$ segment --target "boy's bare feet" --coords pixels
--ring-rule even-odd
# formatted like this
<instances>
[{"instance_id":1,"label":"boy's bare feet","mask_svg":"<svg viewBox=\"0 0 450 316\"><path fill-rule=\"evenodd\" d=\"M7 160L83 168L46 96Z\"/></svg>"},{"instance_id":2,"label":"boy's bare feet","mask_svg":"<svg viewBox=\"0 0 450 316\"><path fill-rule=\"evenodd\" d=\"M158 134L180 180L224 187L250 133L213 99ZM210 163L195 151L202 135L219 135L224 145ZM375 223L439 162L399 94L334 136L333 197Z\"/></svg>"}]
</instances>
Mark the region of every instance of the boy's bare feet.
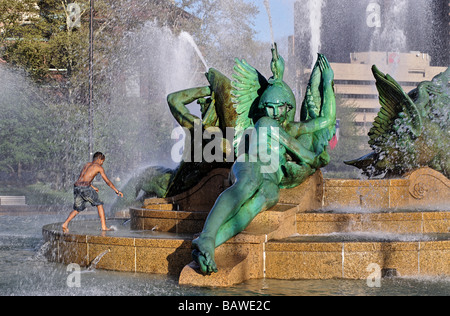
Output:
<instances>
[{"instance_id":1,"label":"boy's bare feet","mask_svg":"<svg viewBox=\"0 0 450 316\"><path fill-rule=\"evenodd\" d=\"M62 225L63 234L64 232L65 234L69 233L69 231L68 227L67 227L64 225Z\"/></svg>"}]
</instances>

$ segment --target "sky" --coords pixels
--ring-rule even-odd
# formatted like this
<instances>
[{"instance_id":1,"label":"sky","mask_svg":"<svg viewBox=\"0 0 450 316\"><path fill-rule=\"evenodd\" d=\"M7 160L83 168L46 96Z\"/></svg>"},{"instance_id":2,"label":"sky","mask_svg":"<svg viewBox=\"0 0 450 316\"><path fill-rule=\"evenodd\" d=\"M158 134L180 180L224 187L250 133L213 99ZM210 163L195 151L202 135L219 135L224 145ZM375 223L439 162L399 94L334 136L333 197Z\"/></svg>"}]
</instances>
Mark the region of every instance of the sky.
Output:
<instances>
[{"instance_id":1,"label":"sky","mask_svg":"<svg viewBox=\"0 0 450 316\"><path fill-rule=\"evenodd\" d=\"M269 0L272 18L274 32L274 36L276 41L280 38L284 38L294 34L294 17L293 8L295 0ZM255 28L257 32L256 39L262 41L271 42L271 35L268 15L264 4L264 0L244 0L244 1L256 4L260 12L255 21Z\"/></svg>"}]
</instances>

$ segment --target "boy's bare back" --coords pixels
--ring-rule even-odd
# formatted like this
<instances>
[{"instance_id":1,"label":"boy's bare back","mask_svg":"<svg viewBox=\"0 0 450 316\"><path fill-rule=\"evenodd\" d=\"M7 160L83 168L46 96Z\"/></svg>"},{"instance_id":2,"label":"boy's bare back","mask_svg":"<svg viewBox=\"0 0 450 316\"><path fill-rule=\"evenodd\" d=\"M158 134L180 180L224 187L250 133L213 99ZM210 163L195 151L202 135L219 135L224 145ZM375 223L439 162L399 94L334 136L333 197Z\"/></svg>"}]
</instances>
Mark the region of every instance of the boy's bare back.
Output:
<instances>
[{"instance_id":1,"label":"boy's bare back","mask_svg":"<svg viewBox=\"0 0 450 316\"><path fill-rule=\"evenodd\" d=\"M102 166L96 162L89 162L84 166L82 171L78 179L75 183L75 186L90 186L95 177L100 173L104 174L104 170Z\"/></svg>"},{"instance_id":2,"label":"boy's bare back","mask_svg":"<svg viewBox=\"0 0 450 316\"><path fill-rule=\"evenodd\" d=\"M116 189L113 183L108 179L102 166L105 160L105 156L102 153L98 152L93 155L93 161L85 164L78 179L74 185L74 210L63 224L62 229L65 234L69 232L68 226L71 220L72 220L81 212L86 208L86 203L88 202L97 207L102 227L102 232L112 230L106 226L106 219L102 201L98 199L97 193L100 189L93 187L92 182L97 175L100 174L107 185L112 188L119 197L123 197L123 193ZM97 191L92 193L92 190ZM85 192L91 190L91 192Z\"/></svg>"}]
</instances>

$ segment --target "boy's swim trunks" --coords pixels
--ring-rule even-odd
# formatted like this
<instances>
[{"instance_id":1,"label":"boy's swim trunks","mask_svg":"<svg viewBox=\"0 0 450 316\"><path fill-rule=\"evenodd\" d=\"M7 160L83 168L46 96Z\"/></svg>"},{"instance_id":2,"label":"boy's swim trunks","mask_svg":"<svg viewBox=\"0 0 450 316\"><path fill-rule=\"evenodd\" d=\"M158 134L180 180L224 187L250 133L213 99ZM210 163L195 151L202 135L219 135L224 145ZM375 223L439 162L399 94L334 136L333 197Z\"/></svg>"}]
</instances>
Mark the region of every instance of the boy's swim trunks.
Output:
<instances>
[{"instance_id":1,"label":"boy's swim trunks","mask_svg":"<svg viewBox=\"0 0 450 316\"><path fill-rule=\"evenodd\" d=\"M86 202L88 202L93 206L97 206L105 204L99 198L98 194L91 186L87 187L80 187L74 186L74 204L73 209L79 212L85 211L86 207Z\"/></svg>"}]
</instances>

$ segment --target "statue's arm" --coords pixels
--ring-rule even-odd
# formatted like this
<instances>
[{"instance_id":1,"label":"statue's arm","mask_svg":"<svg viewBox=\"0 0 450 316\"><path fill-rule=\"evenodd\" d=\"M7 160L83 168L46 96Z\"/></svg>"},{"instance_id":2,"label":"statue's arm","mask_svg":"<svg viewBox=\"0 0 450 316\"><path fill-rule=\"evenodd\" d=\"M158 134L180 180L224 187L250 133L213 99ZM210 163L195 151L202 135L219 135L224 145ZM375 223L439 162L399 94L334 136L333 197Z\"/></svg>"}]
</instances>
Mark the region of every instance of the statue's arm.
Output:
<instances>
[{"instance_id":1,"label":"statue's arm","mask_svg":"<svg viewBox=\"0 0 450 316\"><path fill-rule=\"evenodd\" d=\"M190 129L194 128L194 120L202 120L194 115L190 113L189 109L185 106L197 100L211 95L211 90L209 86L204 86L206 87L193 88L173 93L168 95L167 100L171 112L174 117L181 126Z\"/></svg>"},{"instance_id":2,"label":"statue's arm","mask_svg":"<svg viewBox=\"0 0 450 316\"><path fill-rule=\"evenodd\" d=\"M300 135L305 134L314 133L327 128L335 124L336 116L336 100L333 85L334 73L328 62L323 56L318 59L318 66L321 71L322 95L322 109L319 117L307 121L290 123L286 129L292 136L298 138Z\"/></svg>"},{"instance_id":3,"label":"statue's arm","mask_svg":"<svg viewBox=\"0 0 450 316\"><path fill-rule=\"evenodd\" d=\"M279 128L278 131L280 144L285 147L288 153L297 161L306 163L310 165L313 164L316 158L316 154L305 147L294 137L293 137L287 132L283 128Z\"/></svg>"},{"instance_id":4,"label":"statue's arm","mask_svg":"<svg viewBox=\"0 0 450 316\"><path fill-rule=\"evenodd\" d=\"M323 94L323 104L321 116L317 118L304 122L296 122L291 124L293 125L288 127L289 132L297 137L303 134L314 133L327 128L335 124L336 116L336 102L335 97L334 90L331 83L324 85Z\"/></svg>"},{"instance_id":5,"label":"statue's arm","mask_svg":"<svg viewBox=\"0 0 450 316\"><path fill-rule=\"evenodd\" d=\"M316 159L316 154L305 147L294 137L292 136L279 125L278 122L268 117L262 117L256 125L256 128L259 129L263 127L267 128L267 132L270 137L279 142L281 146L285 147L287 151L295 160L309 164L313 164L315 157Z\"/></svg>"},{"instance_id":6,"label":"statue's arm","mask_svg":"<svg viewBox=\"0 0 450 316\"><path fill-rule=\"evenodd\" d=\"M311 134L329 127L331 123L332 125L333 119L328 117L321 117L304 122L294 122L289 124L286 129L293 137L297 138L304 134Z\"/></svg>"},{"instance_id":7,"label":"statue's arm","mask_svg":"<svg viewBox=\"0 0 450 316\"><path fill-rule=\"evenodd\" d=\"M289 134L296 138L297 138L304 134L311 134L327 128L335 124L336 114L336 110L334 97L334 93L329 96L329 101L325 98L325 102L323 109L323 116L303 122L293 122L289 124L286 128Z\"/></svg>"}]
</instances>

